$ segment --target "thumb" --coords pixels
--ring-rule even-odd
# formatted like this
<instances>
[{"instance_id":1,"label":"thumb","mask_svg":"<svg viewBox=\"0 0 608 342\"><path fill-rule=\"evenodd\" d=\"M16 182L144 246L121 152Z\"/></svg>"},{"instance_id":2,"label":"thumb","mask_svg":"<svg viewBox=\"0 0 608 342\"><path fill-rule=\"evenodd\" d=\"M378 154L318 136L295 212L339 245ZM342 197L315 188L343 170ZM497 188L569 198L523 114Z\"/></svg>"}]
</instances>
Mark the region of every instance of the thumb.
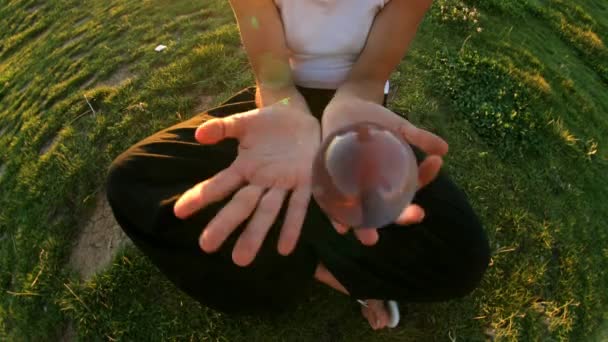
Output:
<instances>
[{"instance_id":1,"label":"thumb","mask_svg":"<svg viewBox=\"0 0 608 342\"><path fill-rule=\"evenodd\" d=\"M244 113L235 114L224 118L215 118L207 121L198 127L195 133L195 139L202 144L214 144L226 138L233 138L240 139L245 134L247 126L253 116L253 112L246 112Z\"/></svg>"}]
</instances>

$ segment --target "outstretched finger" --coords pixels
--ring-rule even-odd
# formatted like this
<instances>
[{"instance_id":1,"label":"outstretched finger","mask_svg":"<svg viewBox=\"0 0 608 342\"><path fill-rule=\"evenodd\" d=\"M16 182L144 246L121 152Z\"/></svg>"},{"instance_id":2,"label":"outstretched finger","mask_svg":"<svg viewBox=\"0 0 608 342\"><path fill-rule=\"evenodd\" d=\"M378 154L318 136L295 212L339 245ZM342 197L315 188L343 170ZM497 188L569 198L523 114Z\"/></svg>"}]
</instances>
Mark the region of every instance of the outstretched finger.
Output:
<instances>
[{"instance_id":1,"label":"outstretched finger","mask_svg":"<svg viewBox=\"0 0 608 342\"><path fill-rule=\"evenodd\" d=\"M349 228L347 226L332 220L331 221L331 222L335 229L338 233L343 235L347 233L349 230Z\"/></svg>"},{"instance_id":2,"label":"outstretched finger","mask_svg":"<svg viewBox=\"0 0 608 342\"><path fill-rule=\"evenodd\" d=\"M186 219L209 204L222 200L245 182L241 176L230 167L221 171L214 176L196 185L192 188L186 191L178 200L174 206L174 212L175 216L181 219Z\"/></svg>"},{"instance_id":3,"label":"outstretched finger","mask_svg":"<svg viewBox=\"0 0 608 342\"><path fill-rule=\"evenodd\" d=\"M402 212L395 222L401 225L407 225L411 224L420 223L424 219L425 213L423 208L416 204L411 204Z\"/></svg>"},{"instance_id":4,"label":"outstretched finger","mask_svg":"<svg viewBox=\"0 0 608 342\"><path fill-rule=\"evenodd\" d=\"M233 138L240 139L243 135L248 123L253 116L251 111L248 112L231 115L227 117L210 119L198 127L195 133L195 139L202 144L214 144L226 138Z\"/></svg>"},{"instance_id":5,"label":"outstretched finger","mask_svg":"<svg viewBox=\"0 0 608 342\"><path fill-rule=\"evenodd\" d=\"M440 170L443 163L443 159L436 155L431 155L421 162L419 166L418 175L418 189L422 188L432 181L436 178Z\"/></svg>"},{"instance_id":6,"label":"outstretched finger","mask_svg":"<svg viewBox=\"0 0 608 342\"><path fill-rule=\"evenodd\" d=\"M308 207L311 194L311 189L309 185L303 185L294 190L291 194L283 226L281 230L278 246L278 252L282 255L286 256L292 252L297 244Z\"/></svg>"},{"instance_id":7,"label":"outstretched finger","mask_svg":"<svg viewBox=\"0 0 608 342\"><path fill-rule=\"evenodd\" d=\"M379 239L379 235L376 228L357 228L355 230L354 228L354 233L359 240L362 244L368 246L372 246L376 244L377 243Z\"/></svg>"},{"instance_id":8,"label":"outstretched finger","mask_svg":"<svg viewBox=\"0 0 608 342\"><path fill-rule=\"evenodd\" d=\"M438 136L430 132L415 126L409 122L406 121L400 128L400 132L407 141L418 147L423 151L429 154L444 156L448 151L448 146L447 142Z\"/></svg>"},{"instance_id":9,"label":"outstretched finger","mask_svg":"<svg viewBox=\"0 0 608 342\"><path fill-rule=\"evenodd\" d=\"M243 267L249 265L255 258L268 232L272 226L279 212L287 191L283 189L275 188L271 188L261 199L253 216L245 229L241 234L234 248L232 256L234 263Z\"/></svg>"},{"instance_id":10,"label":"outstretched finger","mask_svg":"<svg viewBox=\"0 0 608 342\"><path fill-rule=\"evenodd\" d=\"M259 199L262 195L264 188L253 185L249 185L240 190L235 195L219 212L208 224L201 235L199 240L199 244L202 250L208 253L217 251L232 232L243 222L249 217L257 205Z\"/></svg>"}]
</instances>

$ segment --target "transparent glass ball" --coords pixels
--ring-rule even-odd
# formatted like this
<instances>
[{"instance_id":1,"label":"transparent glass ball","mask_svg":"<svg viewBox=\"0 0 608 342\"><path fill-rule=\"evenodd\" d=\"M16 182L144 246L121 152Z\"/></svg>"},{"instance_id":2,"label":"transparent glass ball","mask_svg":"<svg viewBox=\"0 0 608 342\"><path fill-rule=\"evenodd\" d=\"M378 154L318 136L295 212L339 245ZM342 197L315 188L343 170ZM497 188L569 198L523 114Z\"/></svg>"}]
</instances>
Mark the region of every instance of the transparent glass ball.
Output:
<instances>
[{"instance_id":1,"label":"transparent glass ball","mask_svg":"<svg viewBox=\"0 0 608 342\"><path fill-rule=\"evenodd\" d=\"M418 168L415 156L411 147L398 133L371 122L363 122L338 130L326 138L315 158L313 166L312 191L314 198L325 213L334 221L353 228L380 228L394 222L405 208L411 203L417 189L418 175Z\"/></svg>"}]
</instances>

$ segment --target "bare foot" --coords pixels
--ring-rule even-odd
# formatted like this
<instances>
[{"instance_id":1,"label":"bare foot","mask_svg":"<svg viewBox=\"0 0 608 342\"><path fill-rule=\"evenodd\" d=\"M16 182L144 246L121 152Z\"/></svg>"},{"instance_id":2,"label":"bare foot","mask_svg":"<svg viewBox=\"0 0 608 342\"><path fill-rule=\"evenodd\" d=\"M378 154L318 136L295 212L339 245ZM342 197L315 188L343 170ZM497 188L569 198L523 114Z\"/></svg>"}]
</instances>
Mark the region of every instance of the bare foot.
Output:
<instances>
[{"instance_id":1,"label":"bare foot","mask_svg":"<svg viewBox=\"0 0 608 342\"><path fill-rule=\"evenodd\" d=\"M381 300L366 300L367 306L362 306L361 310L363 315L368 321L372 329L376 330L386 328L389 323L390 319L390 314L388 309L385 305L385 302Z\"/></svg>"},{"instance_id":2,"label":"bare foot","mask_svg":"<svg viewBox=\"0 0 608 342\"><path fill-rule=\"evenodd\" d=\"M382 329L388 326L390 323L391 318L389 309L382 300L374 300L370 299L370 300L365 301L367 306L362 306L362 314L368 321L371 327L375 330ZM334 289L347 295L349 294L345 287L328 271L323 264L319 264L314 275L315 279L333 288Z\"/></svg>"}]
</instances>

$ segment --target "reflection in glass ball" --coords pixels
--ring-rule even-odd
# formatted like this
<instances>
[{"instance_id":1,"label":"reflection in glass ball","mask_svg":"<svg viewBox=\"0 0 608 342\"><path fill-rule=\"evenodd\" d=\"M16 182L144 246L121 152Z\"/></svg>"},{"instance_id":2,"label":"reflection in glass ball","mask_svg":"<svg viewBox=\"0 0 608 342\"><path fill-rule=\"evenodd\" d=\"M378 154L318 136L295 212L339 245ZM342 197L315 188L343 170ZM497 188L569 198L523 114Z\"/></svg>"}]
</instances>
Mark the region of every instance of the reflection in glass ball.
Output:
<instances>
[{"instance_id":1,"label":"reflection in glass ball","mask_svg":"<svg viewBox=\"0 0 608 342\"><path fill-rule=\"evenodd\" d=\"M394 222L412 200L417 189L418 173L416 158L409 144L396 133L391 130L370 122L362 122L339 130L327 137L321 146L313 164L312 192L317 203L331 219L349 227L362 228L378 228Z\"/></svg>"}]
</instances>

